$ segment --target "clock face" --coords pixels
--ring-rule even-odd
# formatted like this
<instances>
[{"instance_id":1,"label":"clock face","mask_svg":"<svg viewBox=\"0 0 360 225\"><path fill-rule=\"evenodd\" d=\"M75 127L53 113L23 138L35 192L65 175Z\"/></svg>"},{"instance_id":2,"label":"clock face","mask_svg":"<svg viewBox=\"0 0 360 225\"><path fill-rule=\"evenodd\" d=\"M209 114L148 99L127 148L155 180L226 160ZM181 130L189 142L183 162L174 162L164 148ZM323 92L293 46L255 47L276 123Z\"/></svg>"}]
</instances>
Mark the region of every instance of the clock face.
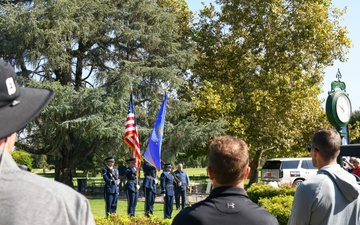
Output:
<instances>
[{"instance_id":1,"label":"clock face","mask_svg":"<svg viewBox=\"0 0 360 225\"><path fill-rule=\"evenodd\" d=\"M341 95L337 98L336 105L336 113L338 118L342 123L346 123L349 121L351 114L351 104L349 98L345 95Z\"/></svg>"}]
</instances>

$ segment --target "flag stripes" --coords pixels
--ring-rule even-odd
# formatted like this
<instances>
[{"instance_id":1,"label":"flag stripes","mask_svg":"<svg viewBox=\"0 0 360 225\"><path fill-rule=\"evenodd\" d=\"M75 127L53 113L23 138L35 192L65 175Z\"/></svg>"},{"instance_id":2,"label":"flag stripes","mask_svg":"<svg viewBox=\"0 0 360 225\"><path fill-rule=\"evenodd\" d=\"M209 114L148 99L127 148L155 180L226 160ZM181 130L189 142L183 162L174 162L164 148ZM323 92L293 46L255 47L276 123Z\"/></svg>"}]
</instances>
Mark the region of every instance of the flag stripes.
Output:
<instances>
[{"instance_id":1,"label":"flag stripes","mask_svg":"<svg viewBox=\"0 0 360 225\"><path fill-rule=\"evenodd\" d=\"M130 95L130 99L127 117L125 127L124 142L131 148L132 152L132 157L136 159L136 164L139 169L141 161L140 160L141 156L140 149L140 145L138 135L138 131L136 126L136 122L135 113L133 102L133 95L132 92Z\"/></svg>"}]
</instances>

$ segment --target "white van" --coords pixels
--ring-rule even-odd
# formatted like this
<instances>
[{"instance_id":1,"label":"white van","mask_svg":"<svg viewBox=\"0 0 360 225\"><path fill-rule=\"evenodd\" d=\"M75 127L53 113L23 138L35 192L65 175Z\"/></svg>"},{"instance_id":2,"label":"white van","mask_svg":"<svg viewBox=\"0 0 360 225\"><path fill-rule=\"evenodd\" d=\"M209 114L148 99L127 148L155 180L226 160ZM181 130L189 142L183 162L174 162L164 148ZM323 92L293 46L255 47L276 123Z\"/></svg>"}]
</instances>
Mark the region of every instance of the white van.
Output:
<instances>
[{"instance_id":1,"label":"white van","mask_svg":"<svg viewBox=\"0 0 360 225\"><path fill-rule=\"evenodd\" d=\"M317 174L318 169L313 165L311 157L304 157L302 158L279 158L267 159L261 170L261 179L262 183L277 182L280 184L291 184L297 186L303 182L304 180L308 179Z\"/></svg>"}]
</instances>

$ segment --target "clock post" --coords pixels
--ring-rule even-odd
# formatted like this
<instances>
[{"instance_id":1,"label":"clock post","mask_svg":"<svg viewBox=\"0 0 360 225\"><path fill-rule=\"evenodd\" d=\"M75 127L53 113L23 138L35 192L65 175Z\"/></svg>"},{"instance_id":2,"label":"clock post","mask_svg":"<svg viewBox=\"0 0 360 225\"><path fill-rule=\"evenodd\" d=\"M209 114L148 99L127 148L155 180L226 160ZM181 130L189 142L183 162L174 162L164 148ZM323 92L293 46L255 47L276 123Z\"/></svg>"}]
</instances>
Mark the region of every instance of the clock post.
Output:
<instances>
[{"instance_id":1,"label":"clock post","mask_svg":"<svg viewBox=\"0 0 360 225\"><path fill-rule=\"evenodd\" d=\"M342 78L339 68L336 77L338 80L331 83L331 90L328 95L326 102L326 114L330 124L334 126L336 130L340 133L341 139L347 136L347 132L342 131L345 126L349 123L351 115L351 102L346 91L346 84L340 80ZM338 162L342 165L342 157L339 157Z\"/></svg>"}]
</instances>

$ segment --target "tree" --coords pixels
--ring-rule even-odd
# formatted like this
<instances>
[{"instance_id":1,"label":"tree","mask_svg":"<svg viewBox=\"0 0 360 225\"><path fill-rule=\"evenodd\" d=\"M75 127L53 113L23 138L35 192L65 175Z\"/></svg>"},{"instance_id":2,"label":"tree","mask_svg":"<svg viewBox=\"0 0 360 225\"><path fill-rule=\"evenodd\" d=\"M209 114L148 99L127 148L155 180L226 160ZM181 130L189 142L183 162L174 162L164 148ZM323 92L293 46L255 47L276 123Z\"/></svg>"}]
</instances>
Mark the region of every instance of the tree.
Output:
<instances>
[{"instance_id":1,"label":"tree","mask_svg":"<svg viewBox=\"0 0 360 225\"><path fill-rule=\"evenodd\" d=\"M188 28L191 15L184 0L132 0L107 0L69 1L40 0L31 2L13 1L3 3L0 7L0 56L15 66L19 75L19 80L22 85L32 87L46 87L55 90L55 98L39 117L27 127L19 136L17 147L35 154L45 154L55 159L55 179L73 187L72 178L77 162L96 153L102 157L112 154L118 157L131 154L122 142L130 88L134 91L138 125L142 150L146 147L148 137L153 125L165 89L169 90L168 112L165 130L167 136L164 140L165 157L171 158L177 150L171 146L181 141L172 141L172 132L185 130L191 122L199 132L204 125L197 123L197 118L189 114L190 104L181 100L179 91L185 84L189 74L188 69L194 58L193 49L188 40ZM186 134L176 138L184 138L181 142L189 146ZM201 140L203 135L199 134L195 141Z\"/></svg>"},{"instance_id":2,"label":"tree","mask_svg":"<svg viewBox=\"0 0 360 225\"><path fill-rule=\"evenodd\" d=\"M33 167L35 168L39 168L43 170L43 173L45 173L47 168L49 167L49 164L47 162L47 156L42 154L43 155L32 155L33 161Z\"/></svg>"},{"instance_id":3,"label":"tree","mask_svg":"<svg viewBox=\"0 0 360 225\"><path fill-rule=\"evenodd\" d=\"M273 1L267 0L245 1L217 0L221 7L221 12L216 12L212 6L206 7L201 11L199 21L195 26L193 39L197 45L197 50L200 55L193 68L194 98L201 107L194 110L198 116L203 115L204 120L215 120L218 116L228 121L227 133L240 136L249 144L251 161L250 185L257 180L258 169L262 155L270 157L281 155L286 156L299 156L303 153L311 139L311 135L317 129L328 125L324 112L317 98L323 78L325 67L331 65L335 59L344 60L351 41L346 36L347 30L339 25L339 20L344 12L330 8L330 1ZM201 85L196 81L202 81ZM203 101L206 97L209 101Z\"/></svg>"},{"instance_id":4,"label":"tree","mask_svg":"<svg viewBox=\"0 0 360 225\"><path fill-rule=\"evenodd\" d=\"M34 154L45 154L55 157L55 179L63 182L71 186L73 174L75 174L75 166L78 161L95 152L103 156L115 151L109 151L109 149L116 149L123 144L118 134L122 133L120 123L118 109L113 98L107 96L105 91L99 88L83 88L77 91L71 86L61 85L57 82L47 82L43 84L33 82L30 86L37 87L46 87L55 91L56 96L50 104L39 117L25 128L24 135L20 133L19 137L26 137L19 140L16 146Z\"/></svg>"},{"instance_id":5,"label":"tree","mask_svg":"<svg viewBox=\"0 0 360 225\"><path fill-rule=\"evenodd\" d=\"M348 131L350 138L350 143L353 144L360 143L360 112L359 110L355 110L352 114L349 123L348 127Z\"/></svg>"}]
</instances>

